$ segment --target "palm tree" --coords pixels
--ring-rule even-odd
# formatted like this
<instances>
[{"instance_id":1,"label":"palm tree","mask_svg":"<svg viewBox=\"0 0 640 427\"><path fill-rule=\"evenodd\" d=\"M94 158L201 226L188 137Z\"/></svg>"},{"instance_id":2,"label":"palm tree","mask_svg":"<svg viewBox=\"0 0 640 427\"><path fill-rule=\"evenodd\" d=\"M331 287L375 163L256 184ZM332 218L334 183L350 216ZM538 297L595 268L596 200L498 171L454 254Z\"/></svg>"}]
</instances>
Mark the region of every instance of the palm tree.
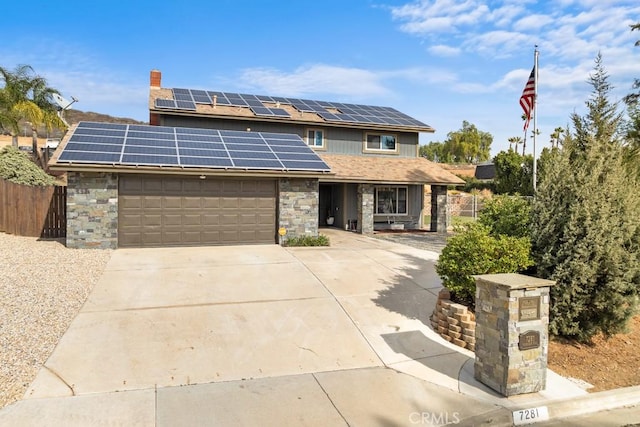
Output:
<instances>
[{"instance_id":1,"label":"palm tree","mask_svg":"<svg viewBox=\"0 0 640 427\"><path fill-rule=\"evenodd\" d=\"M12 145L17 148L21 121L26 121L32 124L34 144L37 145L37 127L43 125L49 130L56 128L65 129L66 125L58 116L56 106L52 98L52 94L59 94L57 90L49 87L45 79L37 75L33 75L33 67L26 65L18 65L13 72L0 66L0 79L4 81L4 86L0 90L0 126L9 131L12 137ZM33 153L37 152L36 146Z\"/></svg>"},{"instance_id":2,"label":"palm tree","mask_svg":"<svg viewBox=\"0 0 640 427\"><path fill-rule=\"evenodd\" d=\"M539 129L533 129L531 132L532 137L536 138L535 137L540 135L541 133ZM525 154L525 150L523 145L523 151L522 155L524 156ZM535 153L534 154L535 156Z\"/></svg>"},{"instance_id":3,"label":"palm tree","mask_svg":"<svg viewBox=\"0 0 640 427\"><path fill-rule=\"evenodd\" d=\"M551 138L551 147L554 148L559 148L560 141L561 137L565 130L561 127L556 127L550 136Z\"/></svg>"},{"instance_id":4,"label":"palm tree","mask_svg":"<svg viewBox=\"0 0 640 427\"><path fill-rule=\"evenodd\" d=\"M525 155L526 147L526 128L525 131L525 137L523 141L522 140L523 147L523 151L522 149L523 156ZM522 120L525 121L527 120L527 115L523 113L521 116Z\"/></svg>"},{"instance_id":5,"label":"palm tree","mask_svg":"<svg viewBox=\"0 0 640 427\"><path fill-rule=\"evenodd\" d=\"M523 141L521 137L511 137L507 139L510 144L510 146L509 150L512 150L512 145L515 145L515 149L516 153L517 151L518 144L522 143Z\"/></svg>"}]
</instances>

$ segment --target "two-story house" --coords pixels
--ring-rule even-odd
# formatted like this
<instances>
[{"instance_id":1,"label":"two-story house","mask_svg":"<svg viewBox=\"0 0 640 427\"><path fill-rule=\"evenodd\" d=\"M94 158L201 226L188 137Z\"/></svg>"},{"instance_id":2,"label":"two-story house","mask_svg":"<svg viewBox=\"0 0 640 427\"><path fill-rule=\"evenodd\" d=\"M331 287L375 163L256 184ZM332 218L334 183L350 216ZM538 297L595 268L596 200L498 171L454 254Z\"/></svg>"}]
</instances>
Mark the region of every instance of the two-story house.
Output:
<instances>
[{"instance_id":1,"label":"two-story house","mask_svg":"<svg viewBox=\"0 0 640 427\"><path fill-rule=\"evenodd\" d=\"M150 73L149 126L81 123L69 131L50 163L51 168L68 172L68 208L67 245L72 247L181 246L186 245L276 243L284 236L317 235L320 226L332 226L364 233L385 228L422 228L424 214L431 214L431 230L446 231L446 189L448 185L463 183L459 178L418 155L420 132L434 132L431 127L392 108L272 96L162 87L160 71L154 70ZM424 188L431 185L431 212L424 212Z\"/></svg>"}]
</instances>

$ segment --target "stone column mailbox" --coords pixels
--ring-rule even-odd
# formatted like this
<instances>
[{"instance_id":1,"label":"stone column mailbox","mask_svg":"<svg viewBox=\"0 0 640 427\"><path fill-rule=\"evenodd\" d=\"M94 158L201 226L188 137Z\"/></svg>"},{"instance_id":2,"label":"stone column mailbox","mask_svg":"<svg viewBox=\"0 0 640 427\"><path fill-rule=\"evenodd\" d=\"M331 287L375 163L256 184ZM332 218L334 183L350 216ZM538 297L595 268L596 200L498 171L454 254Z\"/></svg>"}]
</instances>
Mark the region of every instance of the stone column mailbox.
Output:
<instances>
[{"instance_id":1,"label":"stone column mailbox","mask_svg":"<svg viewBox=\"0 0 640 427\"><path fill-rule=\"evenodd\" d=\"M550 288L555 282L517 274L491 274L476 276L476 336L474 373L477 380L505 396L537 392L545 389L548 350L549 294Z\"/></svg>"}]
</instances>

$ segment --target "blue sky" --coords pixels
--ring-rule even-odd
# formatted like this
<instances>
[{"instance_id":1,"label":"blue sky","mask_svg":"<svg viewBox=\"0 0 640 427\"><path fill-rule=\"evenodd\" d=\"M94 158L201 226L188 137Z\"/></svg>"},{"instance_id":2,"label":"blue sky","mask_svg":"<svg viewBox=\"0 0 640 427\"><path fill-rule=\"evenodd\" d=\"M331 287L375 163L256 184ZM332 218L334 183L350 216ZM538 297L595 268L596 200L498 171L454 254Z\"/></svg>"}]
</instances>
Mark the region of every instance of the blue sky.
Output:
<instances>
[{"instance_id":1,"label":"blue sky","mask_svg":"<svg viewBox=\"0 0 640 427\"><path fill-rule=\"evenodd\" d=\"M20 64L29 64L65 97L80 99L74 108L148 121L149 70L161 70L163 87L181 87L337 101L394 107L434 127L437 133L421 135L421 143L445 140L448 132L459 129L465 119L493 135L492 156L509 147L507 137L523 135L519 97L533 65L534 46L539 45L538 152L547 145L553 128L568 125L571 112L582 113L591 89L586 83L597 53L601 51L617 100L629 92L634 78L640 78L640 47L633 47L640 33L630 31L629 25L640 20L640 3L636 0L479 1L475 0L333 0L311 1L298 0L102 1L33 1L22 3L13 1L3 5L2 41L0 45L0 66L11 69Z\"/></svg>"}]
</instances>

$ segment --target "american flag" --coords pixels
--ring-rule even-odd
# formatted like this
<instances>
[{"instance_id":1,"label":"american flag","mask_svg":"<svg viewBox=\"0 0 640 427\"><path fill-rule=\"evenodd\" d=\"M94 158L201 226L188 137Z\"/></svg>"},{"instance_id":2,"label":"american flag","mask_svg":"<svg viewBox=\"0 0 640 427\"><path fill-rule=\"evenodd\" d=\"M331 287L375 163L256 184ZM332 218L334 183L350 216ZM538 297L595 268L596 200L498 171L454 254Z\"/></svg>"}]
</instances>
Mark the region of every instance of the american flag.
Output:
<instances>
[{"instance_id":1,"label":"american flag","mask_svg":"<svg viewBox=\"0 0 640 427\"><path fill-rule=\"evenodd\" d=\"M524 128L525 133L529 124L534 107L535 91L535 65L529 77L522 94L520 98L520 104L524 112L525 119Z\"/></svg>"}]
</instances>

